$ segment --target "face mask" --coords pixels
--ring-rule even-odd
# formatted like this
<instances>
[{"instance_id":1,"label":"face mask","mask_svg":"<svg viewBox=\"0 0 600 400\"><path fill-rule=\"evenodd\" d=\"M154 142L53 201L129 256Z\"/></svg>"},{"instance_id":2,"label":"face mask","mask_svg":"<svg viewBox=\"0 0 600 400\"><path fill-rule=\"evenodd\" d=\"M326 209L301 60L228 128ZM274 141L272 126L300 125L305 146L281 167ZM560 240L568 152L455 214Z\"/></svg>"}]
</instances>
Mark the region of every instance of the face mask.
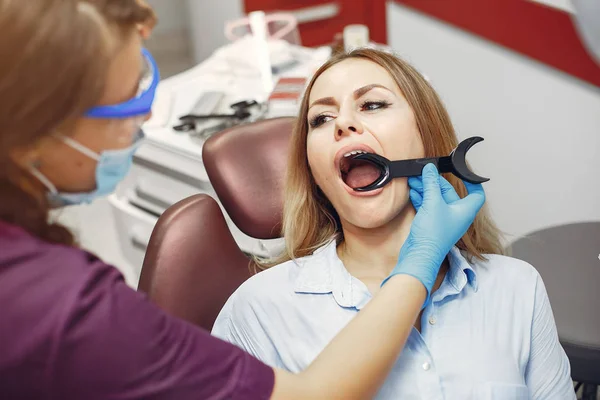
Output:
<instances>
[{"instance_id":1,"label":"face mask","mask_svg":"<svg viewBox=\"0 0 600 400\"><path fill-rule=\"evenodd\" d=\"M58 192L54 184L47 179L37 168L31 167L30 171L49 190L48 196L51 203L56 206L62 206L89 203L96 199L110 194L114 192L117 186L127 175L131 167L133 160L133 156L141 143L144 135L140 129L138 136L130 147L118 150L108 150L98 154L74 140L68 137L60 137L66 144L85 155L97 161L95 174L96 180L96 189L90 192L74 193L68 193Z\"/></svg>"}]
</instances>

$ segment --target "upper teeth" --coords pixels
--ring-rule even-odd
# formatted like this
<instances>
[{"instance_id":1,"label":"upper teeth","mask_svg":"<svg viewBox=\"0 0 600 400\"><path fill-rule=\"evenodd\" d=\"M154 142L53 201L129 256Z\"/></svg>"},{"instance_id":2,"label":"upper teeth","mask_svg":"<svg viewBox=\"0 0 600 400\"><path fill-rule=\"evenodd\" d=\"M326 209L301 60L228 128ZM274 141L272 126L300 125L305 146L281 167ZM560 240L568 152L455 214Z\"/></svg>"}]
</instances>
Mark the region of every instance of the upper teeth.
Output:
<instances>
[{"instance_id":1,"label":"upper teeth","mask_svg":"<svg viewBox=\"0 0 600 400\"><path fill-rule=\"evenodd\" d=\"M345 154L344 153L344 157L349 157L358 154L365 154L368 152L360 150L355 150L350 152L349 152Z\"/></svg>"}]
</instances>

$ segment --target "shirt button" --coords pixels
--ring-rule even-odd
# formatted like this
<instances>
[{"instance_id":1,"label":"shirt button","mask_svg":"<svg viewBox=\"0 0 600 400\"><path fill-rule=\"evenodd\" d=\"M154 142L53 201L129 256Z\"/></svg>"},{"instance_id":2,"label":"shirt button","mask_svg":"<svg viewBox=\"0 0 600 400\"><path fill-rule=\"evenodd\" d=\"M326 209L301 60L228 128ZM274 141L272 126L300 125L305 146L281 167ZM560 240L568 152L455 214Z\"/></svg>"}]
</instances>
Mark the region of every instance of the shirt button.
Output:
<instances>
[{"instance_id":1,"label":"shirt button","mask_svg":"<svg viewBox=\"0 0 600 400\"><path fill-rule=\"evenodd\" d=\"M434 325L436 322L436 318L433 316L431 316L428 321L430 323L428 324Z\"/></svg>"},{"instance_id":2,"label":"shirt button","mask_svg":"<svg viewBox=\"0 0 600 400\"><path fill-rule=\"evenodd\" d=\"M430 364L427 362L425 362L422 366L422 368L426 371L428 371L430 368Z\"/></svg>"}]
</instances>

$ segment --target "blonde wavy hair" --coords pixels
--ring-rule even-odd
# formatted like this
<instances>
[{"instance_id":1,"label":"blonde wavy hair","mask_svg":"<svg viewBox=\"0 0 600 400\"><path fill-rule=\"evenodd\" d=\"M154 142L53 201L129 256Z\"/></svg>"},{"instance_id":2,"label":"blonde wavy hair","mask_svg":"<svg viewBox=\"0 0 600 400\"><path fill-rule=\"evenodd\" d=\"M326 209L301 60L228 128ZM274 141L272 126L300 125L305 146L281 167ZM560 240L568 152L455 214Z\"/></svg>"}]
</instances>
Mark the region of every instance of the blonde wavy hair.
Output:
<instances>
[{"instance_id":1,"label":"blonde wavy hair","mask_svg":"<svg viewBox=\"0 0 600 400\"><path fill-rule=\"evenodd\" d=\"M324 71L345 60L354 58L368 60L385 68L397 84L413 111L425 150L425 157L434 157L448 155L458 144L457 137L449 116L441 100L433 88L416 69L406 62L392 54L372 49L360 49L335 56L318 69L308 85L300 106L300 110L292 136L286 177L283 210L282 233L285 240L285 249L280 256L269 259L255 259L258 269L264 269L292 259L303 257L313 253L317 249L335 239L340 243L344 238L338 214L329 201L317 186L310 169L307 156L308 112L310 94L315 81ZM466 251L469 258L485 259L484 254L504 254L500 232L490 217L486 206L484 206L467 232L456 245L460 249ZM443 175L454 187L459 195L463 197L468 193L461 180L450 174Z\"/></svg>"}]
</instances>

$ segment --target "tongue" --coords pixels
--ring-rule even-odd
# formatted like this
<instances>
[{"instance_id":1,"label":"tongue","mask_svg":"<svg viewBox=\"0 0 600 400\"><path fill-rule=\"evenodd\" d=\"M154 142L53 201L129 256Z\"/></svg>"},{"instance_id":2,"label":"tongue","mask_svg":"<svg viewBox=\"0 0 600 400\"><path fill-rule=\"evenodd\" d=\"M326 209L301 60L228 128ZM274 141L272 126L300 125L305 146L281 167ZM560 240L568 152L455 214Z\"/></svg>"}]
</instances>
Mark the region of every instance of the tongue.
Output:
<instances>
[{"instance_id":1,"label":"tongue","mask_svg":"<svg viewBox=\"0 0 600 400\"><path fill-rule=\"evenodd\" d=\"M377 180L380 176L380 171L374 166L368 162L363 162L353 167L347 174L345 180L346 184L353 189L369 185Z\"/></svg>"}]
</instances>

